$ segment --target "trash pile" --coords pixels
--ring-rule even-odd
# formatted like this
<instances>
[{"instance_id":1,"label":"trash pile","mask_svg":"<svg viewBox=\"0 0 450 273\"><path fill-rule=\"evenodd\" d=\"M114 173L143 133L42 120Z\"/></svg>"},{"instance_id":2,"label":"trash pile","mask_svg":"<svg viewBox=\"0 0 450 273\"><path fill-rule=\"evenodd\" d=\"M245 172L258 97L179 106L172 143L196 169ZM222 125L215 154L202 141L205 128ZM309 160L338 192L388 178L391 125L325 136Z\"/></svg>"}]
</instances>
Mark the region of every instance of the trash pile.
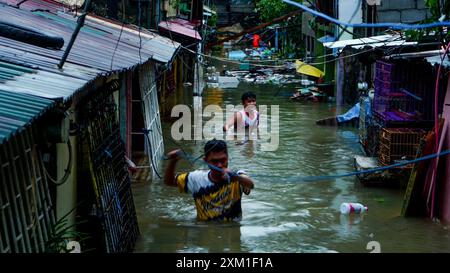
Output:
<instances>
[{"instance_id":1,"label":"trash pile","mask_svg":"<svg viewBox=\"0 0 450 273\"><path fill-rule=\"evenodd\" d=\"M251 70L233 70L225 71L223 76L218 72L216 72L214 67L208 68L207 81L208 86L215 88L236 88L239 82L259 84L273 84L277 85L292 84L300 84L306 86L315 84L315 82L311 80L305 79L295 71L295 69L290 69L287 65L286 68L280 69L263 68ZM227 83L226 86L221 83ZM229 84L231 82L234 84Z\"/></svg>"},{"instance_id":2,"label":"trash pile","mask_svg":"<svg viewBox=\"0 0 450 273\"><path fill-rule=\"evenodd\" d=\"M258 47L260 48L256 48L241 50L229 51L228 54L228 59L233 60L265 60L272 59L273 53L275 52L275 48L267 49L269 48L263 47Z\"/></svg>"}]
</instances>

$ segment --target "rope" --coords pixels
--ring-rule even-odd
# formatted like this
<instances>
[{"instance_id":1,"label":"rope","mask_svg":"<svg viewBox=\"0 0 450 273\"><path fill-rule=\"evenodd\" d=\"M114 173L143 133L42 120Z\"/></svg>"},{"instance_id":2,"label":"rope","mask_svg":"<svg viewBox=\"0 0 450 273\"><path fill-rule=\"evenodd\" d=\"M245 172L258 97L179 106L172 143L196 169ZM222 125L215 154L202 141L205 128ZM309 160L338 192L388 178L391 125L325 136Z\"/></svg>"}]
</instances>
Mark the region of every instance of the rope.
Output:
<instances>
[{"instance_id":1,"label":"rope","mask_svg":"<svg viewBox=\"0 0 450 273\"><path fill-rule=\"evenodd\" d=\"M329 175L325 176L317 176L297 177L303 182L310 182L315 181L332 180L338 178L353 176L362 174L366 174L378 172L387 170L407 165L413 163L415 163L446 155L450 154L450 150L447 150L440 153L436 153L432 154L412 160L402 162L386 166L359 171L346 173L342 174Z\"/></svg>"},{"instance_id":2,"label":"rope","mask_svg":"<svg viewBox=\"0 0 450 273\"><path fill-rule=\"evenodd\" d=\"M294 180L298 182L308 182L329 180L333 180L337 178L340 178L365 174L373 173L387 170L403 166L413 163L415 163L450 154L450 150L447 150L440 153L436 153L432 154L422 157L390 165L386 166L353 172L346 173L342 174L338 174L321 176L303 176L293 177L289 178L290 181ZM177 155L191 162L194 157L190 155L183 151L178 151ZM223 172L223 170L201 159L200 162L206 165L211 169L218 171ZM238 174L234 172L230 173L231 176L237 176ZM166 160L169 158L165 157L163 158Z\"/></svg>"}]
</instances>

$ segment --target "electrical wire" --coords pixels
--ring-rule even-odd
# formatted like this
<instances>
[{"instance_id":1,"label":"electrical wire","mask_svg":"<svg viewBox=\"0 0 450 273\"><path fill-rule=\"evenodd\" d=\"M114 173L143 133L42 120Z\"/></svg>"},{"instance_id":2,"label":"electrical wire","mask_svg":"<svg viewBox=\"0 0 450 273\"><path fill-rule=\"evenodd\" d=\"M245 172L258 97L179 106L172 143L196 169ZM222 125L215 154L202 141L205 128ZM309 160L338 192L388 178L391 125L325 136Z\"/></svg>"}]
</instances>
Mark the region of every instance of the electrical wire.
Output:
<instances>
[{"instance_id":1,"label":"electrical wire","mask_svg":"<svg viewBox=\"0 0 450 273\"><path fill-rule=\"evenodd\" d=\"M348 26L343 27L340 25L336 25L341 28L341 30L336 39L332 43L330 47L332 47L340 38L345 31L347 31ZM351 17L348 21L347 23L349 23L353 20L361 6L361 0L359 0L358 3L358 5L356 6L354 11Z\"/></svg>"},{"instance_id":2,"label":"electrical wire","mask_svg":"<svg viewBox=\"0 0 450 273\"><path fill-rule=\"evenodd\" d=\"M167 20L165 21L166 25L166 28L169 33L170 39L170 40L175 48L177 48L177 46L176 46L172 35L172 31L171 31ZM191 70L192 70L192 66L191 68L189 65L184 62L183 58L180 58L180 60L184 66ZM198 41L186 46L186 48L197 44L203 41ZM182 47L181 43L180 42L180 47Z\"/></svg>"},{"instance_id":3,"label":"electrical wire","mask_svg":"<svg viewBox=\"0 0 450 273\"><path fill-rule=\"evenodd\" d=\"M65 168L63 177L59 179L54 179L48 172L44 164L42 164L42 167L46 176L51 182L57 186L64 184L67 180L71 172L72 164L72 149L70 139L69 137L67 141L68 155L68 160L66 168ZM42 155L40 151L39 154L41 162L43 162Z\"/></svg>"},{"instance_id":4,"label":"electrical wire","mask_svg":"<svg viewBox=\"0 0 450 273\"><path fill-rule=\"evenodd\" d=\"M337 60L348 58L359 55L364 54L375 50L378 48L372 48L367 50L348 55L340 57L337 57L333 59L321 62L318 62L306 63L304 64L313 65L319 65L336 61ZM181 47L185 50L193 54L199 54L207 58L221 61L233 64L246 64L246 62L241 62L215 56L205 55L207 54L199 53L195 52L187 48L183 47ZM257 67L276 68L284 68L287 66L283 65L267 65L251 64ZM389 40L383 42L386 44L389 42L396 41L394 40ZM393 49L400 47L398 46Z\"/></svg>"},{"instance_id":5,"label":"electrical wire","mask_svg":"<svg viewBox=\"0 0 450 273\"><path fill-rule=\"evenodd\" d=\"M117 42L111 59L110 70L111 71L113 67L113 63L117 48L118 48L119 42L120 42L123 31L124 26L124 22L122 22L121 28Z\"/></svg>"},{"instance_id":6,"label":"electrical wire","mask_svg":"<svg viewBox=\"0 0 450 273\"><path fill-rule=\"evenodd\" d=\"M234 61L226 58L222 58L220 57L207 55L202 53L198 53L190 49L183 46L181 46L182 48L183 49L193 54L199 54L205 57L231 63L238 64L242 64L245 62ZM391 39L383 41L376 40L372 43L384 43L385 45L390 42L401 40L401 37L395 37L394 35L393 39ZM314 65L318 65L326 63L335 61L340 59L338 58L335 59L322 62L308 63L306 64ZM279 68L283 68L285 66L276 65L278 66L264 65L260 65L254 64L254 66L267 67ZM365 51L354 54L356 55L365 53L374 50L375 48ZM325 55L316 57L314 58L320 58L332 55L335 55L333 54L329 54ZM365 44L372 44L370 43L365 43L362 41ZM291 59L294 60L298 60L296 59Z\"/></svg>"}]
</instances>

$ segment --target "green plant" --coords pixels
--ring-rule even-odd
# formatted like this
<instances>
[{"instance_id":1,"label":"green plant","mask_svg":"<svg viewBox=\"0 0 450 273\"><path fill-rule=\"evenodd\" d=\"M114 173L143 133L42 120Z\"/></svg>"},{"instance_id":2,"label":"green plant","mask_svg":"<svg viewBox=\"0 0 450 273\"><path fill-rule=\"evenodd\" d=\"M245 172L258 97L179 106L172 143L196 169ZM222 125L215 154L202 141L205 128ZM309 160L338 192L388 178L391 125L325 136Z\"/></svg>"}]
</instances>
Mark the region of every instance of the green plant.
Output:
<instances>
[{"instance_id":1,"label":"green plant","mask_svg":"<svg viewBox=\"0 0 450 273\"><path fill-rule=\"evenodd\" d=\"M68 225L68 218L71 213L76 209L74 208L58 220L51 228L49 233L49 237L45 244L45 253L69 253L74 250L68 247L70 242L74 242L79 245L90 237L85 233L76 231L76 227L81 224L87 221L79 221L72 225ZM84 249L83 252L87 252Z\"/></svg>"},{"instance_id":2,"label":"green plant","mask_svg":"<svg viewBox=\"0 0 450 273\"><path fill-rule=\"evenodd\" d=\"M441 1L437 0L424 0L426 7L430 10L431 17L421 21L422 24L436 22L441 19L442 16L445 16L445 20L449 20L450 14L450 1L444 1L443 7L440 4ZM408 41L423 41L430 38L430 34L434 33L434 35L440 33L440 28L433 28L414 30L409 30L405 31L405 35Z\"/></svg>"},{"instance_id":3,"label":"green plant","mask_svg":"<svg viewBox=\"0 0 450 273\"><path fill-rule=\"evenodd\" d=\"M209 25L207 26L214 27L212 28L216 27L217 23L217 14L212 14L211 19L210 17L207 23Z\"/></svg>"},{"instance_id":4,"label":"green plant","mask_svg":"<svg viewBox=\"0 0 450 273\"><path fill-rule=\"evenodd\" d=\"M181 0L170 0L169 2L171 7L175 9L179 8L179 6L181 2Z\"/></svg>"},{"instance_id":5,"label":"green plant","mask_svg":"<svg viewBox=\"0 0 450 273\"><path fill-rule=\"evenodd\" d=\"M288 7L289 6L280 0L260 0L256 2L256 7L260 16L263 21L267 22L281 16L286 13L286 11Z\"/></svg>"}]
</instances>

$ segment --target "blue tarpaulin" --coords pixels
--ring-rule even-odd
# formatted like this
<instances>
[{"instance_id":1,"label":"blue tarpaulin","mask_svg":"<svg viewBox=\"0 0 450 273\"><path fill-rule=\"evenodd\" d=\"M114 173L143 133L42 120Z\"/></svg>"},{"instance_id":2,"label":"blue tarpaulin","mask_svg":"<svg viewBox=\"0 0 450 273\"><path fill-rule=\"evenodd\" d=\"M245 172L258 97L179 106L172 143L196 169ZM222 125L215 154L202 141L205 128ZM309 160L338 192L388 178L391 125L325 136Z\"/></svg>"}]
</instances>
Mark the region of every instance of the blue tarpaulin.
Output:
<instances>
[{"instance_id":1,"label":"blue tarpaulin","mask_svg":"<svg viewBox=\"0 0 450 273\"><path fill-rule=\"evenodd\" d=\"M353 119L361 117L360 116L360 103L357 103L349 110L344 114L336 116L338 123L349 121ZM363 102L365 107L364 106L365 112L366 123L367 125L369 121L370 122L372 115L371 110L371 106L369 97L366 97Z\"/></svg>"},{"instance_id":2,"label":"blue tarpaulin","mask_svg":"<svg viewBox=\"0 0 450 273\"><path fill-rule=\"evenodd\" d=\"M236 50L238 51L230 51L228 54L228 58L231 60L242 60L246 58L247 56L247 55L244 51L240 50Z\"/></svg>"},{"instance_id":3,"label":"blue tarpaulin","mask_svg":"<svg viewBox=\"0 0 450 273\"><path fill-rule=\"evenodd\" d=\"M360 107L360 103L358 103L354 106L348 111L345 114L339 115L336 117L338 122L340 123L342 122L349 121L355 118L359 118Z\"/></svg>"},{"instance_id":4,"label":"blue tarpaulin","mask_svg":"<svg viewBox=\"0 0 450 273\"><path fill-rule=\"evenodd\" d=\"M321 37L317 39L318 41L322 43L333 42L335 41L335 37L327 35L322 37Z\"/></svg>"}]
</instances>

